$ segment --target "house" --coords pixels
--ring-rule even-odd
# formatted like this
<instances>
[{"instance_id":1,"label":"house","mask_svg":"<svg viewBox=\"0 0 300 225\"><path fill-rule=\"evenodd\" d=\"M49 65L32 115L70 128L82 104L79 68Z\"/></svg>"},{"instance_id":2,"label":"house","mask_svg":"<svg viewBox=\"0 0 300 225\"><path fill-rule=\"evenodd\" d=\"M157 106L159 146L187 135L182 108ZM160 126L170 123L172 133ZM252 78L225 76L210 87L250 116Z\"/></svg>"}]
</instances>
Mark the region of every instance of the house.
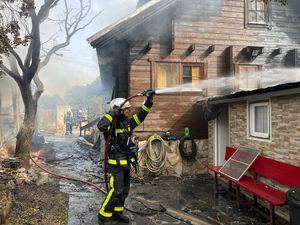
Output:
<instances>
[{"instance_id":1,"label":"house","mask_svg":"<svg viewBox=\"0 0 300 225\"><path fill-rule=\"evenodd\" d=\"M210 120L208 126L209 140L208 160L210 165L224 165L225 145L256 149L261 151L261 155L296 166L300 166L300 153L299 149L300 139L300 116L299 112L300 108L300 82L294 82L290 83L285 83L269 87L248 91L242 91L227 95L212 97L198 101L198 104L202 105L205 113ZM277 207L276 213L287 219L289 214L287 208ZM269 180L269 183L279 189L287 191L288 187ZM297 72L300 79L300 68Z\"/></svg>"},{"instance_id":2,"label":"house","mask_svg":"<svg viewBox=\"0 0 300 225\"><path fill-rule=\"evenodd\" d=\"M210 80L228 76L246 74L246 80L239 86L232 84L230 88L226 87L219 88L213 85L200 85L198 89L192 91L188 88L169 92L164 95L155 95L155 102L152 111L137 132L141 137L146 137L155 132L169 131L178 137L182 136L185 127L189 127L193 137L197 139L208 139L208 126L201 109L197 103L197 99L220 94L228 94L233 91L246 90L252 90L260 87L259 81L248 79L247 74L270 68L281 67L293 67L299 65L300 29L299 4L298 0L290 0L288 6L282 6L278 3L266 3L260 0L151 0L137 8L133 13L88 38L88 42L97 50L99 64L102 81L110 92L112 97L128 97L150 88L158 90L190 83L195 86L205 80ZM133 103L134 107L140 105L140 100L136 99Z\"/></svg>"},{"instance_id":3,"label":"house","mask_svg":"<svg viewBox=\"0 0 300 225\"><path fill-rule=\"evenodd\" d=\"M299 149L300 135L300 114L298 113L300 109L300 82L294 82L248 91L236 92L232 94L207 98L198 102L204 109L205 113L210 114L209 129L209 154L210 164L219 165L224 165L224 149L218 147L222 145L244 146L261 150L261 154L274 159L288 163L293 165L300 166L300 153Z\"/></svg>"}]
</instances>

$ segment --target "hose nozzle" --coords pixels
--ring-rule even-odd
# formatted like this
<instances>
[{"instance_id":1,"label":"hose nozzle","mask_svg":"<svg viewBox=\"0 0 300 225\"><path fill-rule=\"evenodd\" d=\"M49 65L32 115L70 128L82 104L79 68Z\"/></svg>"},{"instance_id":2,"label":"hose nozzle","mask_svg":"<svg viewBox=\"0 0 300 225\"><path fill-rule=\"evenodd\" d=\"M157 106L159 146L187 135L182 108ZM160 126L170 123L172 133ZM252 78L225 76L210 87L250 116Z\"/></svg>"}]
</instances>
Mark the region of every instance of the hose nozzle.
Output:
<instances>
[{"instance_id":1,"label":"hose nozzle","mask_svg":"<svg viewBox=\"0 0 300 225\"><path fill-rule=\"evenodd\" d=\"M145 90L137 95L141 96L152 97L154 94L155 96L155 90L149 89L147 90Z\"/></svg>"}]
</instances>

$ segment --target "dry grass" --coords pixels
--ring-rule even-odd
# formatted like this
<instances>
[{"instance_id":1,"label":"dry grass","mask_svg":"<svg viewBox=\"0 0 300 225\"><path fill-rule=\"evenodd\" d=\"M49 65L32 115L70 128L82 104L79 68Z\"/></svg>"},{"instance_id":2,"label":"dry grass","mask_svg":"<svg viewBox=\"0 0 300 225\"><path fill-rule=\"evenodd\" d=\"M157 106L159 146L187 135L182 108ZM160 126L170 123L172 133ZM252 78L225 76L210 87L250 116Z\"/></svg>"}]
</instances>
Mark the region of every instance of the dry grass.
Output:
<instances>
[{"instance_id":1,"label":"dry grass","mask_svg":"<svg viewBox=\"0 0 300 225\"><path fill-rule=\"evenodd\" d=\"M0 157L5 158L11 157L13 156L15 147L14 142L14 136L11 134L5 134L4 132L0 131Z\"/></svg>"}]
</instances>

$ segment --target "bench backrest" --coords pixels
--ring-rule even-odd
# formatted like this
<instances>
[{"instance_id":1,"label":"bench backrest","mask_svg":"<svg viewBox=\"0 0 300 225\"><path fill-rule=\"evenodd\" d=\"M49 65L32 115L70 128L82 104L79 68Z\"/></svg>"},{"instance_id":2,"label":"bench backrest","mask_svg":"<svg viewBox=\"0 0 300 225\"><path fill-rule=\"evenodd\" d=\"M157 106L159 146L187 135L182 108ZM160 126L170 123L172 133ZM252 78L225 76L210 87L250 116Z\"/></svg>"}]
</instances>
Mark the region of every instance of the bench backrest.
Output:
<instances>
[{"instance_id":1,"label":"bench backrest","mask_svg":"<svg viewBox=\"0 0 300 225\"><path fill-rule=\"evenodd\" d=\"M258 156L257 158L252 165L251 164L250 170L260 175L267 178L278 182L279 183L286 185L290 187L295 187L300 186L300 167L299 167L282 162L275 160L262 156ZM234 147L226 146L225 159L226 161L234 154L237 149Z\"/></svg>"},{"instance_id":2,"label":"bench backrest","mask_svg":"<svg viewBox=\"0 0 300 225\"><path fill-rule=\"evenodd\" d=\"M258 156L258 157L252 165L250 169L252 171L262 176L267 178L278 182L279 183L292 187L300 186L300 167L295 166L282 162L275 160L262 156Z\"/></svg>"},{"instance_id":3,"label":"bench backrest","mask_svg":"<svg viewBox=\"0 0 300 225\"><path fill-rule=\"evenodd\" d=\"M235 152L237 149L234 147L226 146L225 157L226 162Z\"/></svg>"}]
</instances>

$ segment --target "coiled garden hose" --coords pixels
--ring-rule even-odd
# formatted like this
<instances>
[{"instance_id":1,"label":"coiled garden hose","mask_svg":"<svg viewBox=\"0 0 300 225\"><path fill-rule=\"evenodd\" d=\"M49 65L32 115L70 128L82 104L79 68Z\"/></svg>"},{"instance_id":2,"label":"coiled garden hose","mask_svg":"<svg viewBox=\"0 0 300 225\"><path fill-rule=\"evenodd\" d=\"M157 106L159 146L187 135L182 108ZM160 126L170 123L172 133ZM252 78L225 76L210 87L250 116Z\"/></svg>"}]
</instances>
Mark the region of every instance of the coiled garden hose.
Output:
<instances>
[{"instance_id":1,"label":"coiled garden hose","mask_svg":"<svg viewBox=\"0 0 300 225\"><path fill-rule=\"evenodd\" d=\"M163 139L158 135L154 135L150 136L146 144L146 145L141 148L142 152L141 153L143 154L139 154L139 161L141 161L141 158L144 156L146 167L149 171L157 175L161 174L163 168L164 168L166 161L166 146L167 146ZM160 143L160 148L154 149L153 146L153 142L157 141L161 142Z\"/></svg>"}]
</instances>

